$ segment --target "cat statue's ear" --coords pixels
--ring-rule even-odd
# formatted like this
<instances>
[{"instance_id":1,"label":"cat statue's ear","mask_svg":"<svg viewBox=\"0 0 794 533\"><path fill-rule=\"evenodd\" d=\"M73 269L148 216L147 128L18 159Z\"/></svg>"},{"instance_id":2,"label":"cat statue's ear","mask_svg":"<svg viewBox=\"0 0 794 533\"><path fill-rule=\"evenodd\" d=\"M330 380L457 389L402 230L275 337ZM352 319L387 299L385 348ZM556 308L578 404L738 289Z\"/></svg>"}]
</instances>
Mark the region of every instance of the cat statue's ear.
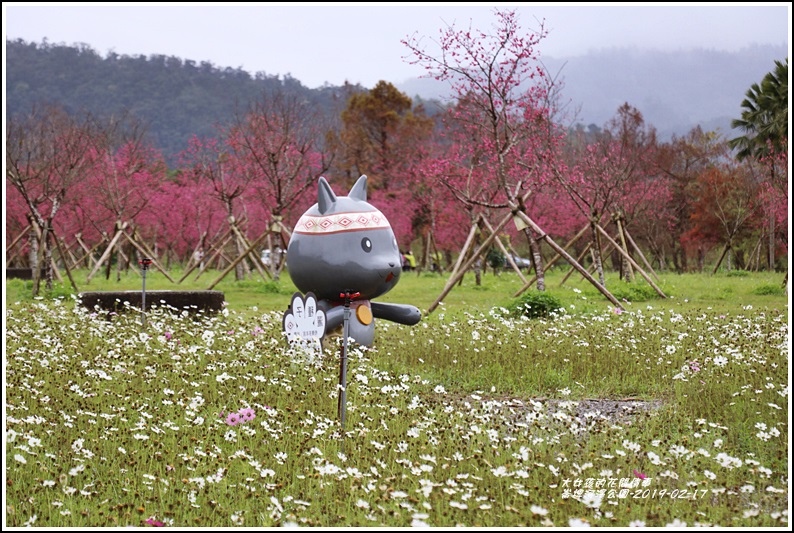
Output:
<instances>
[{"instance_id":1,"label":"cat statue's ear","mask_svg":"<svg viewBox=\"0 0 794 533\"><path fill-rule=\"evenodd\" d=\"M321 214L325 214L337 200L337 198L326 179L322 175L319 179L318 190L318 208Z\"/></svg>"},{"instance_id":2,"label":"cat statue's ear","mask_svg":"<svg viewBox=\"0 0 794 533\"><path fill-rule=\"evenodd\" d=\"M367 175L361 175L360 177L351 189L348 196L356 200L363 201L367 201Z\"/></svg>"}]
</instances>

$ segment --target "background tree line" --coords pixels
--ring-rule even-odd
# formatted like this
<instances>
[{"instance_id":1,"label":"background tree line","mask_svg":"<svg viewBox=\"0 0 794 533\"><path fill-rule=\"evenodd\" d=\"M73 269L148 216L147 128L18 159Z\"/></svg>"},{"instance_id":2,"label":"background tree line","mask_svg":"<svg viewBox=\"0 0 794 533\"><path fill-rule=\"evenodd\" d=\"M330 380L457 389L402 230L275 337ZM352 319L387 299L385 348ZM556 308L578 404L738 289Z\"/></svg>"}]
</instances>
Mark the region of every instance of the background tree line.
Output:
<instances>
[{"instance_id":1,"label":"background tree line","mask_svg":"<svg viewBox=\"0 0 794 533\"><path fill-rule=\"evenodd\" d=\"M417 247L420 259L445 254L449 263L469 239L484 241L497 220L515 220L494 230L505 243L531 255L540 290L549 254L542 245L572 241L572 253L591 260L603 284L602 250L628 278L631 270L603 241L602 230L620 222L659 267L683 272L704 267L708 252L719 253L717 267L726 257L739 268L782 268L787 250L787 59L749 91L736 125L742 134L731 140L699 128L663 143L652 126L626 101L602 128L570 128L562 95L565 87L537 64L544 32L525 33L512 11L498 12L497 32L473 39L451 27L444 31L437 50L424 50L417 42L405 41L414 58L451 86L456 98L431 110L383 81L370 90L352 86L307 90L295 79L262 76L159 56L100 58L88 48L9 43L7 138L7 241L18 243L13 262L31 265L51 283L51 254L89 266L97 253L116 244L119 258L135 255L111 241L124 223L164 259L187 262L198 252L214 252L228 261L252 246L285 247L290 226L316 199L316 178L326 173L337 190L346 190L361 173L370 176L370 200L387 215L403 248ZM11 72L11 49L17 58L29 55L25 73ZM54 75L61 90L26 81ZM168 95L162 109L151 108L151 94ZM110 112L91 111L86 104L105 101ZM228 83L237 84L239 97L229 98ZM40 56L48 56L52 68L44 71ZM144 134L156 124L162 138ZM496 70L471 68L481 64L500 65ZM238 278L252 266L239 262ZM278 275L279 265L272 264L271 275Z\"/></svg>"}]
</instances>

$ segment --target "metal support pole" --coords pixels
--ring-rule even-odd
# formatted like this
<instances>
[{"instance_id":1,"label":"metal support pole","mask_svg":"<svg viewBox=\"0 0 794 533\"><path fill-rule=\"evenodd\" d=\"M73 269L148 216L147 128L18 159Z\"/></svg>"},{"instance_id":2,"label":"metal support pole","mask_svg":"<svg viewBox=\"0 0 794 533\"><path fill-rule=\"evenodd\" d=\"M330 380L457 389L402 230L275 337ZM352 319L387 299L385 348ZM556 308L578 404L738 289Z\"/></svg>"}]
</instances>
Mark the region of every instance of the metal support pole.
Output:
<instances>
[{"instance_id":1,"label":"metal support pole","mask_svg":"<svg viewBox=\"0 0 794 533\"><path fill-rule=\"evenodd\" d=\"M141 306L142 314L142 327L145 328L146 326L146 275L148 268L152 263L151 259L145 257L139 261L142 271L142 302Z\"/></svg>"},{"instance_id":2,"label":"metal support pole","mask_svg":"<svg viewBox=\"0 0 794 533\"><path fill-rule=\"evenodd\" d=\"M350 304L352 300L360 296L359 292L354 292L347 290L339 296L344 299L343 330L343 339L342 350L340 360L340 376L339 380L340 390L338 409L341 425L343 435L344 435L346 418L346 385L347 357L349 330L350 308Z\"/></svg>"}]
</instances>

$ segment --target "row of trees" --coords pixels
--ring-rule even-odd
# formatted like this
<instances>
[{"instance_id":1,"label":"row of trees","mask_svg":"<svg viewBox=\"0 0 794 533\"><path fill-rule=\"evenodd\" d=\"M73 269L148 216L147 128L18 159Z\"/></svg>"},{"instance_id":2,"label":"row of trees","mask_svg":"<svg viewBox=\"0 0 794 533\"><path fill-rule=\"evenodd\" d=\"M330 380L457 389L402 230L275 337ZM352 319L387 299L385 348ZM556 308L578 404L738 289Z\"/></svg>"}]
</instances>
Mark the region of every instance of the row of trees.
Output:
<instances>
[{"instance_id":1,"label":"row of trees","mask_svg":"<svg viewBox=\"0 0 794 533\"><path fill-rule=\"evenodd\" d=\"M403 249L416 246L426 261L432 251L455 256L475 229L500 232L532 256L539 289L543 290L544 242L557 249L556 241L572 241L575 248L589 247L599 280L603 285L602 230L618 221L659 266L682 272L702 267L706 253L718 247L741 268L757 264L773 269L787 252L787 60L749 91L736 125L744 135L731 139L697 129L663 144L638 110L626 102L600 131L572 130L561 83L542 68L538 51L546 30L523 31L513 11L498 11L492 32L446 27L428 50L420 36L404 40L413 60L453 88L457 96L433 117L386 81L371 90L352 93L336 115L318 112L314 104L276 86L266 90L226 126L217 126L215 136L194 137L174 168L168 168L159 152L146 142L142 126L132 115L109 119L67 112L54 106L35 107L29 115L8 120L6 143L7 184L6 239L25 251L14 256L51 282L52 249L63 258L76 248L96 250L109 246L119 223L131 224L137 236L159 255L185 263L197 252L219 248L232 233L230 254L239 256L256 243L285 247L291 226L316 199L317 177L325 174L334 188L345 192L362 173L370 176L370 201L388 216ZM237 277L245 276L246 260L237 264ZM589 243L573 240L589 228ZM765 261L760 261L760 249L767 249Z\"/></svg>"}]
</instances>

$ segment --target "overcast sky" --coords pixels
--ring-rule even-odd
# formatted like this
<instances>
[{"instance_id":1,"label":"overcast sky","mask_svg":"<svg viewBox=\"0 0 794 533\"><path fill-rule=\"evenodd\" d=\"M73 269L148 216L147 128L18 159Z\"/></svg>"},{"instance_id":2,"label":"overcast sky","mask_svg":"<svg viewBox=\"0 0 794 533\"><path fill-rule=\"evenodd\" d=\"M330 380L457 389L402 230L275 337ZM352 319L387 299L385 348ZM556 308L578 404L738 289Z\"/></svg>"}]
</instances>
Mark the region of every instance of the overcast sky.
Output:
<instances>
[{"instance_id":1,"label":"overcast sky","mask_svg":"<svg viewBox=\"0 0 794 533\"><path fill-rule=\"evenodd\" d=\"M198 62L208 61L220 68L230 67L273 75L290 75L311 89L328 84L359 83L369 89L382 79L397 84L424 74L420 67L407 64L408 49L400 41L412 35L436 38L447 25L487 30L495 24L494 6L516 9L523 29L536 29L544 18L549 35L539 46L541 57L567 57L585 54L590 50L615 47L674 50L698 47L734 51L756 43L790 46L791 2L699 4L667 3L608 4L532 3L447 4L387 3L222 3L165 4L161 3L117 3L61 4L4 2L3 7L3 28L6 39L40 43L45 39L52 44L86 44L103 57L112 51L120 55L167 55Z\"/></svg>"}]
</instances>

